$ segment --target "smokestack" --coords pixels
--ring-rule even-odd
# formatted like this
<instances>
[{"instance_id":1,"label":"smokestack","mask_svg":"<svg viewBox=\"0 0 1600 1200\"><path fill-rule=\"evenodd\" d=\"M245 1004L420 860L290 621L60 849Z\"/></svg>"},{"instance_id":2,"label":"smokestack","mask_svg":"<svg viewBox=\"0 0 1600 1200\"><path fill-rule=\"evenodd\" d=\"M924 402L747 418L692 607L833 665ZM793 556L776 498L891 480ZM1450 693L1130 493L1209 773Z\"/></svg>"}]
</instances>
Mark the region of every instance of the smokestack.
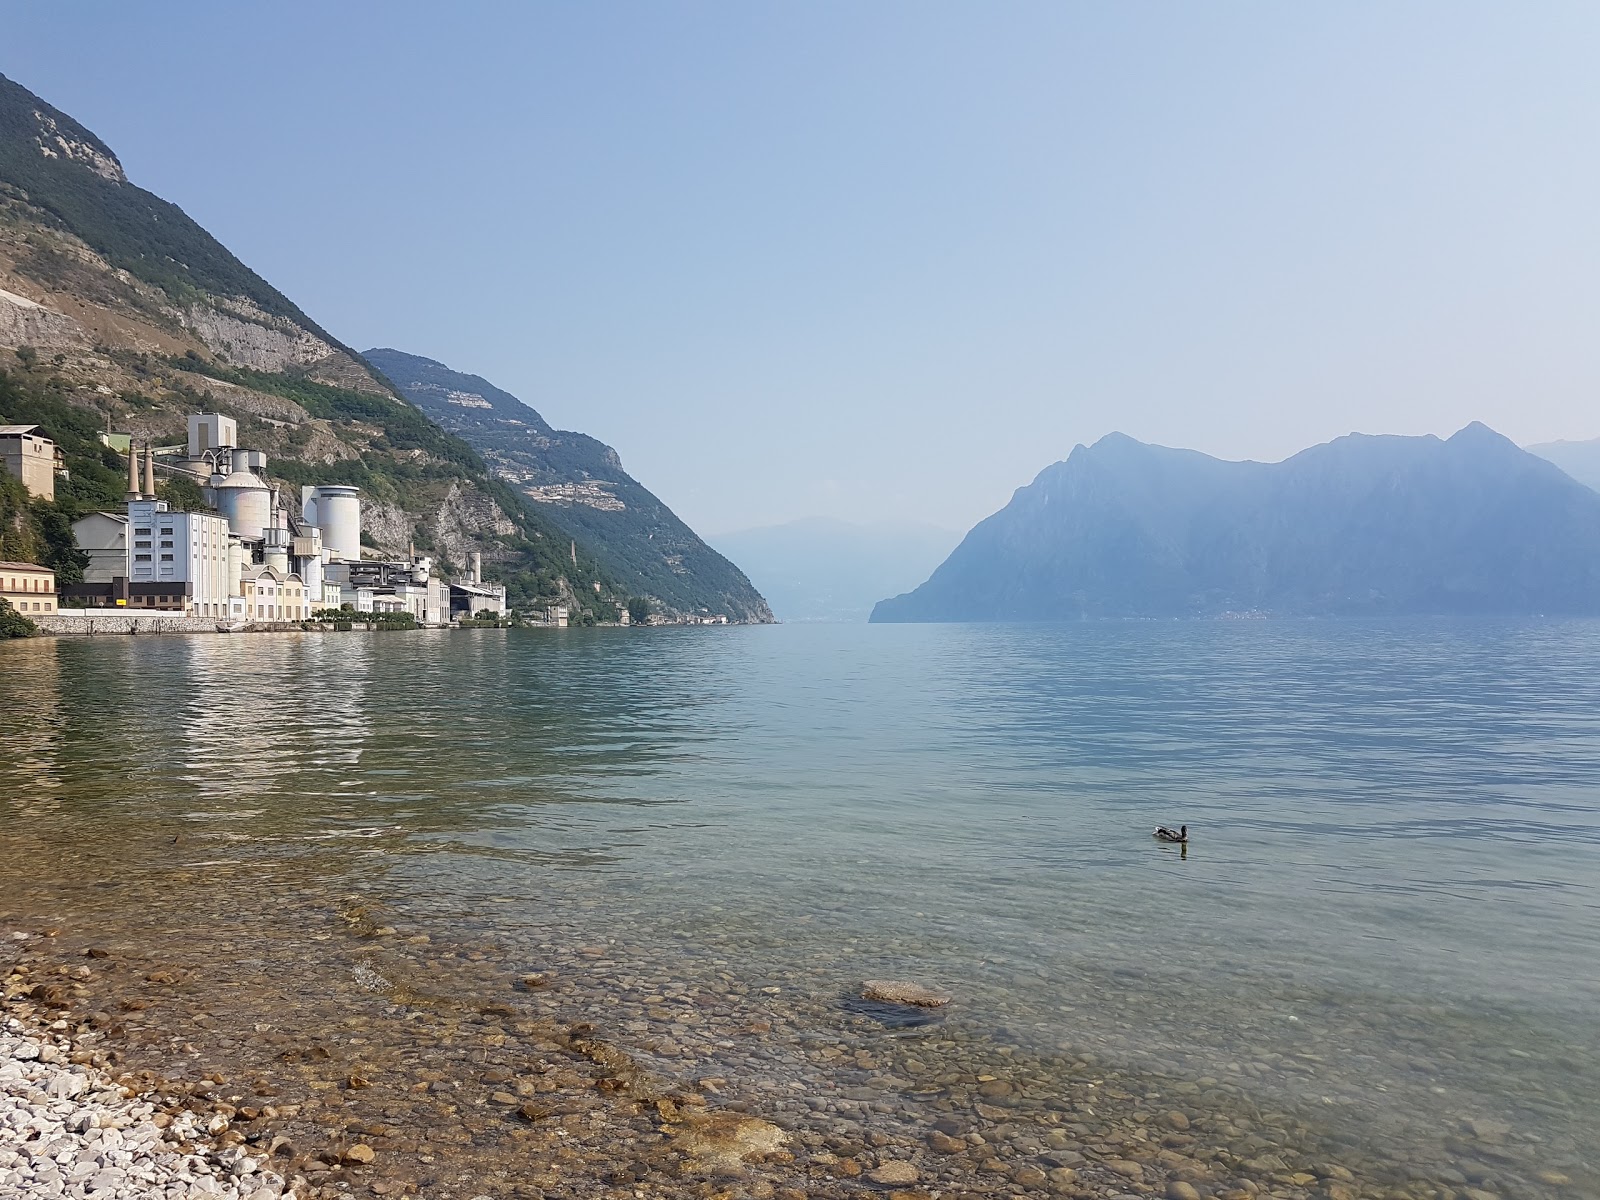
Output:
<instances>
[{"instance_id":1,"label":"smokestack","mask_svg":"<svg viewBox=\"0 0 1600 1200\"><path fill-rule=\"evenodd\" d=\"M130 445L128 453L128 486L125 499L131 501L141 498L139 483L138 460L138 451L130 438Z\"/></svg>"},{"instance_id":2,"label":"smokestack","mask_svg":"<svg viewBox=\"0 0 1600 1200\"><path fill-rule=\"evenodd\" d=\"M480 551L474 551L472 554L472 582L475 584L482 584L482 556Z\"/></svg>"},{"instance_id":3,"label":"smokestack","mask_svg":"<svg viewBox=\"0 0 1600 1200\"><path fill-rule=\"evenodd\" d=\"M153 445L147 441L145 449L144 490L147 498L155 499L155 474Z\"/></svg>"}]
</instances>

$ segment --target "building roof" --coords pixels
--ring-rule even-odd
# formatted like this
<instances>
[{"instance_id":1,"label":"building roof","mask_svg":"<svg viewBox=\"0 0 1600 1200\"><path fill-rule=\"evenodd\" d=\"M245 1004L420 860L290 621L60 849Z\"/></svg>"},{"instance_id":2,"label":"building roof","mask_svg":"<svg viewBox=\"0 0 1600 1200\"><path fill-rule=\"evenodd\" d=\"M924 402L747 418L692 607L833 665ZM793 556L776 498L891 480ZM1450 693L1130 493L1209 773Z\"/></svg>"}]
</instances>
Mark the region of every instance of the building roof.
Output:
<instances>
[{"instance_id":1,"label":"building roof","mask_svg":"<svg viewBox=\"0 0 1600 1200\"><path fill-rule=\"evenodd\" d=\"M37 430L40 426L31 425L0 425L0 436L16 436L25 435Z\"/></svg>"},{"instance_id":2,"label":"building roof","mask_svg":"<svg viewBox=\"0 0 1600 1200\"><path fill-rule=\"evenodd\" d=\"M267 577L279 582L304 582L297 573L292 571L283 572L268 564L254 564L243 569L241 578L255 580Z\"/></svg>"},{"instance_id":3,"label":"building roof","mask_svg":"<svg viewBox=\"0 0 1600 1200\"><path fill-rule=\"evenodd\" d=\"M0 570L17 570L53 573L53 569L39 564L8 561L0 561Z\"/></svg>"}]
</instances>

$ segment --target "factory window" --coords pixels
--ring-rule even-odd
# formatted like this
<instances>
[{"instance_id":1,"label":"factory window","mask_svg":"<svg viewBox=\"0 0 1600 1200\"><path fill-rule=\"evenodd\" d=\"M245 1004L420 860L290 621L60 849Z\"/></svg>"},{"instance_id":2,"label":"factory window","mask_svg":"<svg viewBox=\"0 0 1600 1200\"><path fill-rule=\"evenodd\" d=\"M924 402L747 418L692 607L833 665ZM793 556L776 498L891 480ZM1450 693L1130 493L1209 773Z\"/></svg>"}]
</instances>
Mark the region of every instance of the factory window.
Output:
<instances>
[{"instance_id":1,"label":"factory window","mask_svg":"<svg viewBox=\"0 0 1600 1200\"><path fill-rule=\"evenodd\" d=\"M160 529L161 535L169 537L173 535L173 529L169 527Z\"/></svg>"},{"instance_id":2,"label":"factory window","mask_svg":"<svg viewBox=\"0 0 1600 1200\"><path fill-rule=\"evenodd\" d=\"M150 548L150 543L147 539L146 541L135 541L135 549L146 549Z\"/></svg>"},{"instance_id":3,"label":"factory window","mask_svg":"<svg viewBox=\"0 0 1600 1200\"><path fill-rule=\"evenodd\" d=\"M136 536L149 536L151 533L151 529L147 527L145 528L135 528L134 532Z\"/></svg>"},{"instance_id":4,"label":"factory window","mask_svg":"<svg viewBox=\"0 0 1600 1200\"><path fill-rule=\"evenodd\" d=\"M160 544L162 549L172 549L174 545L172 541L164 541Z\"/></svg>"},{"instance_id":5,"label":"factory window","mask_svg":"<svg viewBox=\"0 0 1600 1200\"><path fill-rule=\"evenodd\" d=\"M161 555L161 562L174 562L174 554L167 553Z\"/></svg>"},{"instance_id":6,"label":"factory window","mask_svg":"<svg viewBox=\"0 0 1600 1200\"><path fill-rule=\"evenodd\" d=\"M136 554L134 558L136 562L147 562L151 561L151 554Z\"/></svg>"}]
</instances>

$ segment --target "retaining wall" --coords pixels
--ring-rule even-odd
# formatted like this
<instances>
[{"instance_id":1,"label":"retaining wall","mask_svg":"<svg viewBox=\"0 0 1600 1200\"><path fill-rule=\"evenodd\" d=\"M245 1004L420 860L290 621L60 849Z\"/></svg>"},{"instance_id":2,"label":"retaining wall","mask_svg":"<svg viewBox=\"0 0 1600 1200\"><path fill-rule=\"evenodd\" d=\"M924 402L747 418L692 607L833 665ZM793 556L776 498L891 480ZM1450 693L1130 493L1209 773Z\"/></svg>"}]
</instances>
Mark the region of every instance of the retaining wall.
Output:
<instances>
[{"instance_id":1,"label":"retaining wall","mask_svg":"<svg viewBox=\"0 0 1600 1200\"><path fill-rule=\"evenodd\" d=\"M131 613L119 610L79 610L70 613L30 614L30 618L44 633L58 635L109 635L187 633L216 633L218 618L194 617L173 613Z\"/></svg>"}]
</instances>

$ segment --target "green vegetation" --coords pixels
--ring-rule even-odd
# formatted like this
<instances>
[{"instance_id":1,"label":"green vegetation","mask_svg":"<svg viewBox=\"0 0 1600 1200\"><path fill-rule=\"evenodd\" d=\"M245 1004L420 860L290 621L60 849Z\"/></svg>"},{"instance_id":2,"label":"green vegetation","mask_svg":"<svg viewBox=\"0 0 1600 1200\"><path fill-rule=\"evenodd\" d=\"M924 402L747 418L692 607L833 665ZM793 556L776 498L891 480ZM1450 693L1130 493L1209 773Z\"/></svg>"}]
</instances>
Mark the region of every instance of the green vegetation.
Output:
<instances>
[{"instance_id":1,"label":"green vegetation","mask_svg":"<svg viewBox=\"0 0 1600 1200\"><path fill-rule=\"evenodd\" d=\"M15 638L30 637L38 634L38 628L30 619L15 611L9 601L0 597L0 638Z\"/></svg>"},{"instance_id":2,"label":"green vegetation","mask_svg":"<svg viewBox=\"0 0 1600 1200\"><path fill-rule=\"evenodd\" d=\"M626 607L631 623L638 625L646 624L652 615L655 607L647 597L633 596L626 601Z\"/></svg>"},{"instance_id":3,"label":"green vegetation","mask_svg":"<svg viewBox=\"0 0 1600 1200\"><path fill-rule=\"evenodd\" d=\"M666 505L624 471L614 450L590 436L552 429L533 409L479 377L455 372L431 360L388 349L367 351L365 357L439 426L462 439L497 468L511 470L531 484L577 484L600 488L621 504L603 509L582 503L537 504L516 493L564 537L594 550L597 570L627 592L659 601L662 608L687 612L721 612L737 620L771 620L767 605L740 570L697 536ZM481 395L491 406L487 409L450 405L443 397L452 390Z\"/></svg>"},{"instance_id":4,"label":"green vegetation","mask_svg":"<svg viewBox=\"0 0 1600 1200\"><path fill-rule=\"evenodd\" d=\"M72 521L97 509L121 507L125 483L124 459L98 441L99 423L94 412L68 403L59 380L38 381L23 375L0 371L0 424L36 424L62 448L70 477L57 476L54 502L29 498L20 481L0 475L0 558L41 563L55 570L58 584L80 582L89 559L76 547L71 528Z\"/></svg>"},{"instance_id":5,"label":"green vegetation","mask_svg":"<svg viewBox=\"0 0 1600 1200\"><path fill-rule=\"evenodd\" d=\"M428 458L470 469L483 469L482 459L464 442L446 433L415 407L387 396L324 384L301 376L219 366L192 352L169 361L176 368L291 400L306 410L311 416L341 424L374 426L379 431L373 443L387 450L424 452Z\"/></svg>"},{"instance_id":6,"label":"green vegetation","mask_svg":"<svg viewBox=\"0 0 1600 1200\"><path fill-rule=\"evenodd\" d=\"M43 539L32 510L29 496L21 481L0 471L0 560L18 562L38 562L42 553Z\"/></svg>"},{"instance_id":7,"label":"green vegetation","mask_svg":"<svg viewBox=\"0 0 1600 1200\"><path fill-rule=\"evenodd\" d=\"M246 297L267 313L290 319L322 337L327 336L283 295L245 265L178 207L134 185L105 178L85 163L62 155L46 156L39 147L40 116L54 123L55 132L88 148L108 161L115 161L110 149L85 127L0 74L0 180L25 193L29 203L49 216L59 227L83 240L113 264L182 303L198 301L202 293Z\"/></svg>"}]
</instances>

